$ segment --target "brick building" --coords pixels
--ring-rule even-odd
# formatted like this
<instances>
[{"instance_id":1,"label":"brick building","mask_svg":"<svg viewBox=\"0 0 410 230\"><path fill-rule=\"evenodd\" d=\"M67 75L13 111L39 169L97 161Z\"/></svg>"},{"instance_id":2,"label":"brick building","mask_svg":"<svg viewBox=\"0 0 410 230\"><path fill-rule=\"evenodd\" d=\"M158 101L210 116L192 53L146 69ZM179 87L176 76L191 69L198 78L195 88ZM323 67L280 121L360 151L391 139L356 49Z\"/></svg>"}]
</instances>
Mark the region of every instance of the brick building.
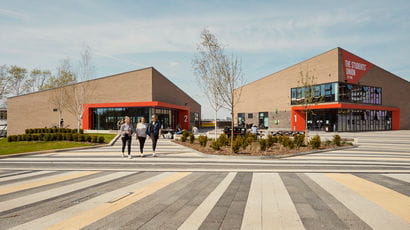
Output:
<instances>
[{"instance_id":1,"label":"brick building","mask_svg":"<svg viewBox=\"0 0 410 230\"><path fill-rule=\"evenodd\" d=\"M261 128L294 130L303 131L307 122L308 130L364 131L410 129L410 101L408 97L410 86L409 82L341 48L336 48L275 73L238 88L242 90L240 101L235 109L236 118L235 122L240 125L250 125L255 124ZM301 87L301 72L315 77L312 87ZM304 104L305 96L310 94L314 97L306 97L314 100L308 105ZM309 111L307 121L305 117L305 111Z\"/></svg>"},{"instance_id":2,"label":"brick building","mask_svg":"<svg viewBox=\"0 0 410 230\"><path fill-rule=\"evenodd\" d=\"M152 114L157 114L164 127L174 129L178 126L188 129L193 125L200 120L201 106L193 99L165 77L153 67L128 72L114 75L79 83L76 84L87 84L88 89L93 91L88 98L87 103L83 104L84 112L82 118L82 128L88 130L108 130L117 128L117 121L125 116L130 116L134 124L143 116L149 122ZM64 118L64 127L73 128L77 128L77 120L75 114L69 113L63 106L60 112L52 99L56 95L63 90L69 89L75 85L70 85L65 87L41 91L24 95L8 98L7 102L8 116L8 134L14 135L24 133L24 130L28 128L51 127L59 125L60 118Z\"/></svg>"}]
</instances>

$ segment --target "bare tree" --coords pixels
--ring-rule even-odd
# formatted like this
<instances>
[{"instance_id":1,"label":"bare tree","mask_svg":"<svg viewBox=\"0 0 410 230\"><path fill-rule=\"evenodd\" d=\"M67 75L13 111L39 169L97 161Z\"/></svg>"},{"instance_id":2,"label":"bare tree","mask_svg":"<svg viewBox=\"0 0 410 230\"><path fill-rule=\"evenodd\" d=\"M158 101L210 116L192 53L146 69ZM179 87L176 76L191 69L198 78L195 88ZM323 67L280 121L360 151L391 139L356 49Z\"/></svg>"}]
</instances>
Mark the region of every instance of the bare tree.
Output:
<instances>
[{"instance_id":1,"label":"bare tree","mask_svg":"<svg viewBox=\"0 0 410 230\"><path fill-rule=\"evenodd\" d=\"M241 68L241 63L234 55L228 56L224 53L224 47L210 31L206 29L204 29L201 34L202 41L199 47L199 56L194 61L194 68L196 65L197 76L200 76L203 84L208 84L203 88L212 90L209 93L209 97L213 103L215 110L222 107L230 111L232 120L231 129L231 143L233 142L234 120L234 109L239 100L241 93L241 87L244 83L244 79Z\"/></svg>"},{"instance_id":2,"label":"bare tree","mask_svg":"<svg viewBox=\"0 0 410 230\"><path fill-rule=\"evenodd\" d=\"M201 43L197 47L198 53L193 60L192 64L198 85L207 99L211 107L215 113L215 139L217 136L217 116L218 112L222 107L222 102L219 93L219 85L222 81L222 77L219 73L218 60L223 54L222 52L223 50L218 42L216 37L207 30L206 29L201 32Z\"/></svg>"},{"instance_id":3,"label":"bare tree","mask_svg":"<svg viewBox=\"0 0 410 230\"><path fill-rule=\"evenodd\" d=\"M67 101L66 107L67 111L76 116L77 121L77 125L78 133L82 124L82 120L84 111L83 105L88 103L90 98L93 94L95 89L95 83L94 85L88 80L91 80L94 72L94 67L92 64L92 58L91 47L85 46L81 54L81 58L79 62L78 79L81 82L76 84L66 87L66 91Z\"/></svg>"},{"instance_id":4,"label":"bare tree","mask_svg":"<svg viewBox=\"0 0 410 230\"><path fill-rule=\"evenodd\" d=\"M309 107L313 104L317 104L320 103L323 99L323 95L320 94L320 88L321 87L315 85L317 85L317 79L314 73L310 73L309 71L299 71L300 77L298 81L298 85L299 87L297 93L300 94L297 98L302 98L302 106L304 107L305 119L305 137L306 143L309 139L309 137L308 120L309 114L314 114L314 111ZM315 88L319 87L319 91ZM314 69L313 72L315 71Z\"/></svg>"},{"instance_id":5,"label":"bare tree","mask_svg":"<svg viewBox=\"0 0 410 230\"><path fill-rule=\"evenodd\" d=\"M10 91L9 93L13 96L18 96L25 93L27 90L23 87L25 86L24 84L27 79L27 70L24 68L22 68L14 65L10 67L8 71L9 77L9 81Z\"/></svg>"}]
</instances>

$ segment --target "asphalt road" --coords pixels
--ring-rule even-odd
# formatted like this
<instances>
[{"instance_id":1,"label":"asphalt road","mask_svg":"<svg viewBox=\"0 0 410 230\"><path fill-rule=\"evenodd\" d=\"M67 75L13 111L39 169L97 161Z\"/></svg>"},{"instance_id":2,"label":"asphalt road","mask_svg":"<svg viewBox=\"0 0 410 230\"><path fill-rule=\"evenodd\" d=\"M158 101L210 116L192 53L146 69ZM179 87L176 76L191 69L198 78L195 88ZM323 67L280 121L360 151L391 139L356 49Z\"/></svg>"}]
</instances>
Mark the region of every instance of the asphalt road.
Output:
<instances>
[{"instance_id":1,"label":"asphalt road","mask_svg":"<svg viewBox=\"0 0 410 230\"><path fill-rule=\"evenodd\" d=\"M0 159L0 229L234 229L410 229L410 131L399 132L363 133L359 135L359 148L319 153L282 159L206 157L189 149L164 140L160 141L158 148L159 157L152 157L148 147L144 158L121 158L118 144L111 147L6 158Z\"/></svg>"}]
</instances>

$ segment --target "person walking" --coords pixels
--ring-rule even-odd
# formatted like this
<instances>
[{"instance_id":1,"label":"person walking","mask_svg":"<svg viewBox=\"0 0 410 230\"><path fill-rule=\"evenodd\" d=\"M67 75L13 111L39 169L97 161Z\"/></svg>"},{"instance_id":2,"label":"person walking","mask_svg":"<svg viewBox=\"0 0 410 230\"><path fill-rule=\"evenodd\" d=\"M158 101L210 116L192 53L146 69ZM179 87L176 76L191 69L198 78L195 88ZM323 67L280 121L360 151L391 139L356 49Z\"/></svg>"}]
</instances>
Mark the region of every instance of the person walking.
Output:
<instances>
[{"instance_id":1,"label":"person walking","mask_svg":"<svg viewBox=\"0 0 410 230\"><path fill-rule=\"evenodd\" d=\"M152 118L152 121L148 125L146 133L150 137L152 141L153 157L156 157L156 151L155 153L157 141L159 137L161 126L161 124L159 120L158 119L157 115L153 114L151 118Z\"/></svg>"},{"instance_id":2,"label":"person walking","mask_svg":"<svg viewBox=\"0 0 410 230\"><path fill-rule=\"evenodd\" d=\"M142 117L136 127L136 135L139 142L140 150L140 156L142 157L144 156L143 151L143 150L147 135L147 125L144 117Z\"/></svg>"},{"instance_id":3,"label":"person walking","mask_svg":"<svg viewBox=\"0 0 410 230\"><path fill-rule=\"evenodd\" d=\"M125 122L121 125L120 130L120 132L122 140L122 156L125 157L124 153L126 145L127 145L128 149L128 158L130 159L132 158L131 153L131 143L132 139L131 138L133 131L133 127L131 123L130 119L127 115L125 118Z\"/></svg>"}]
</instances>

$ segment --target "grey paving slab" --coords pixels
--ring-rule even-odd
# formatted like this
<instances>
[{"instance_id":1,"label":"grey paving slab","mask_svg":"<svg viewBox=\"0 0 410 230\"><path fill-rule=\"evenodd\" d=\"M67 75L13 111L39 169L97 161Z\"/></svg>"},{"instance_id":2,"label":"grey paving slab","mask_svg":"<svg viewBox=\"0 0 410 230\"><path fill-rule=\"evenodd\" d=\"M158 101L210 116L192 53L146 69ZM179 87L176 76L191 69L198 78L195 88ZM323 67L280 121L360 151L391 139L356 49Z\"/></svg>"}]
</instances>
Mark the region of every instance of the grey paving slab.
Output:
<instances>
[{"instance_id":1,"label":"grey paving slab","mask_svg":"<svg viewBox=\"0 0 410 230\"><path fill-rule=\"evenodd\" d=\"M246 175L245 173L238 173L234 179L221 197L215 205L204 221L202 223L199 229L217 229L221 228L221 226L227 215L229 210L231 210L230 217L226 220L230 222L232 218L232 214L240 212L240 215L243 215L243 211L246 204L246 202L242 202L242 206L236 210L232 210L239 207L236 206L232 207L232 203L237 195L237 194ZM250 180L248 177L248 182L247 186L249 191L250 184ZM239 228L240 226L240 221L238 220L236 221L239 222Z\"/></svg>"},{"instance_id":2,"label":"grey paving slab","mask_svg":"<svg viewBox=\"0 0 410 230\"><path fill-rule=\"evenodd\" d=\"M285 185L302 221L305 228L314 230L317 229L349 229L349 227L342 221L339 218L333 211L324 201L320 199L319 195L313 191L295 174L285 173L281 173L280 175Z\"/></svg>"},{"instance_id":3,"label":"grey paving slab","mask_svg":"<svg viewBox=\"0 0 410 230\"><path fill-rule=\"evenodd\" d=\"M299 177L311 190L313 192L334 212L341 221L345 223L346 226L350 229L364 230L368 230L373 229L369 226L339 201L304 174L297 174Z\"/></svg>"}]
</instances>

